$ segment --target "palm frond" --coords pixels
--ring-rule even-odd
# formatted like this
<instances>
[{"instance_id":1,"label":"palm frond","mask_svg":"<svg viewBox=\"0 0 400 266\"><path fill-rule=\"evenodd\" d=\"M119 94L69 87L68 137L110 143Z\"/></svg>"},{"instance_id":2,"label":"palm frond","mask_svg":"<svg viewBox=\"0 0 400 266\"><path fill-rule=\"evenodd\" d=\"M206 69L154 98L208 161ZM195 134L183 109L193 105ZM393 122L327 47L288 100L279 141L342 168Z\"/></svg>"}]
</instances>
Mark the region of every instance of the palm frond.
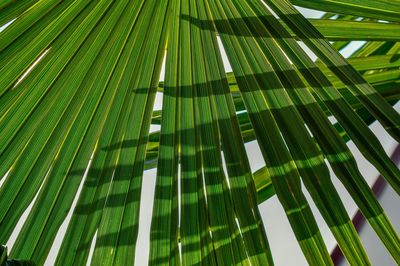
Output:
<instances>
[{"instance_id":1,"label":"palm frond","mask_svg":"<svg viewBox=\"0 0 400 266\"><path fill-rule=\"evenodd\" d=\"M141 243L137 243L143 178L144 170L157 168L150 236L149 265L273 265L273 256L258 205L276 194L285 212L298 243L310 265L333 265L332 260L314 216L319 211L330 230L350 265L370 265L369 260L338 192L331 180L333 174L340 180L395 261L400 264L400 238L358 168L356 159L346 143L352 140L362 154L381 174L399 195L400 191L400 172L368 125L378 121L396 141L400 141L400 116L393 107L399 100L400 33L399 18L400 6L397 2L345 0L335 1L272 0L220 1L215 0L105 1L64 0L0 1L0 244L7 244L22 219L23 224L10 248L10 257L23 261L10 261L5 247L0 248L0 264L29 263L44 264L51 253L57 265L123 265L132 264ZM255 140L260 148L265 165L254 172L245 145ZM329 12L319 19L306 19L292 4ZM366 41L348 59L338 53L354 40ZM157 92L162 95L162 110L154 110ZM226 73L223 54L227 56L233 72ZM55 255L52 250L61 231L62 241ZM312 210L305 196L307 190L317 208ZM313 61L300 42L304 43L318 59ZM158 81L165 59L165 82ZM150 131L150 125L160 125L160 130Z\"/></svg>"}]
</instances>

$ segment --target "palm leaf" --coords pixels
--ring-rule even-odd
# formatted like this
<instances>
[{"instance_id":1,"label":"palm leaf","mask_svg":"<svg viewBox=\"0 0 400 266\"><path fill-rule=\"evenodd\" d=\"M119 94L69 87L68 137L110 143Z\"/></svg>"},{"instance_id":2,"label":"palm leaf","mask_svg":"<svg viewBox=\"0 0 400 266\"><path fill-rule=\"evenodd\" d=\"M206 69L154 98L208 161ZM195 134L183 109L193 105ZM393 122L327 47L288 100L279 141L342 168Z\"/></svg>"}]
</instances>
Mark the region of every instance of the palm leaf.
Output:
<instances>
[{"instance_id":1,"label":"palm leaf","mask_svg":"<svg viewBox=\"0 0 400 266\"><path fill-rule=\"evenodd\" d=\"M396 191L400 193L400 171L387 155L368 125L378 120L395 140L399 140L400 116L392 106L399 100L399 4L395 1L361 1L240 0L85 1L81 0L21 1L0 0L0 226L0 244L8 243L20 219L25 221L10 249L10 257L23 260L10 260L4 247L0 248L0 262L8 265L29 263L44 264L49 255L56 256L56 265L124 265L132 263L141 244L137 243L143 174L146 169L157 168L157 173L151 226L149 265L273 265L272 255L258 205L274 195L278 198L308 263L312 265L332 265L332 261L314 217L314 211L320 212L347 260L353 265L369 265L369 259L338 193L331 180L330 166L396 262L400 264L400 239L358 168L356 160L345 143L351 140ZM245 144L257 140L266 165L253 173ZM292 4L330 12L319 19L306 20ZM367 41L346 60L336 49L346 48L354 39ZM297 42L302 41L319 58L314 62ZM163 98L162 110L154 111L156 93L161 93ZM233 73L226 73L222 56L225 52ZM61 231L62 241L56 255L51 252ZM311 211L304 189L308 191L317 208ZM165 57L165 82L158 81ZM160 130L149 132L152 124L161 126ZM334 117L339 122L332 124L328 117Z\"/></svg>"}]
</instances>

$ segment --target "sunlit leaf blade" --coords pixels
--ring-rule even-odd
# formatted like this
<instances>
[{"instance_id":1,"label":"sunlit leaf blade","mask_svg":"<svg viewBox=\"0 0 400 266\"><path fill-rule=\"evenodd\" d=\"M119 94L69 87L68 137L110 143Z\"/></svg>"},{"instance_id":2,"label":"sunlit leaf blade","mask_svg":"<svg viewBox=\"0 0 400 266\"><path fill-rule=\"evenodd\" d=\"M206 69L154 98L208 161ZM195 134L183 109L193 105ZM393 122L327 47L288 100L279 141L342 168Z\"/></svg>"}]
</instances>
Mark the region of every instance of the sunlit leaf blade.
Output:
<instances>
[{"instance_id":1,"label":"sunlit leaf blade","mask_svg":"<svg viewBox=\"0 0 400 266\"><path fill-rule=\"evenodd\" d=\"M32 6L22 14L8 27L0 33L1 42L0 43L0 51L2 51L21 35L50 11L61 1L58 0L52 0L48 1L39 1Z\"/></svg>"},{"instance_id":2,"label":"sunlit leaf blade","mask_svg":"<svg viewBox=\"0 0 400 266\"><path fill-rule=\"evenodd\" d=\"M257 64L252 55L251 44L246 43L246 40L240 37L240 26L232 16L231 12L231 8L223 3L217 3L210 0L214 19L218 21L230 21L227 23L220 24L216 23L216 27L219 32L227 54L232 66L247 109L255 131L262 152L267 165L270 169L275 190L285 209L299 243L303 250L307 259L311 264L326 263L330 264L330 257L328 256L313 217L301 191L299 175L293 160L287 151L268 105L264 101L262 91L260 85L256 79L254 74L260 73L250 67ZM288 190L292 192L290 195L283 192ZM239 36L235 36L232 32L238 32ZM269 131L268 135L260 133ZM240 54L246 54L246 57L241 57Z\"/></svg>"},{"instance_id":3,"label":"sunlit leaf blade","mask_svg":"<svg viewBox=\"0 0 400 266\"><path fill-rule=\"evenodd\" d=\"M200 226L208 227L207 222L203 221L199 221L199 209L206 207L199 205L199 195L202 191L201 184L198 179L201 174L199 157L197 155L197 151L198 133L195 126L197 122L195 118L195 91L191 81L195 79L196 71L192 65L195 59L192 50L193 35L197 32L193 32L190 21L184 21L180 20L180 62L178 72L179 77L178 88L179 97L178 99L179 111L181 114L178 128L180 143L180 180L181 188L180 192L181 196L180 207L181 210L179 231L181 247L182 264L189 265L200 264L202 258L200 236L201 232ZM182 0L181 3L181 9L180 16L188 16L192 13L196 13L195 2Z\"/></svg>"},{"instance_id":4,"label":"sunlit leaf blade","mask_svg":"<svg viewBox=\"0 0 400 266\"><path fill-rule=\"evenodd\" d=\"M179 95L178 90L178 75L177 71L180 65L179 55L180 27L180 1L174 1L170 15L170 29L168 37L168 51L166 57L166 62L165 85L163 96L163 109L161 134L160 135L160 144L157 168L157 178L154 199L154 203L150 237L150 246L149 265L162 265L177 264L180 258L178 248L178 202L177 198L178 188L178 146L179 136L177 131L180 119L179 115L177 99Z\"/></svg>"},{"instance_id":5,"label":"sunlit leaf blade","mask_svg":"<svg viewBox=\"0 0 400 266\"><path fill-rule=\"evenodd\" d=\"M338 152L332 153L332 148L342 142L338 141L331 141L321 140L319 143L322 149L326 149L326 155L336 173L339 178L346 177L346 179L342 179L342 182L348 182L348 175L353 176L356 183L347 189L359 191L357 194L362 195L364 202L360 202L358 197L355 199L360 207L364 209L364 214L367 218L370 217L371 209L374 209L374 215L376 219L381 220L380 226L374 226L376 231L380 235L382 240L391 252L393 257L397 260L399 252L398 249L399 238L392 227L390 223L388 223L386 218L379 219L384 215L380 207L376 200L374 200L374 196L357 170L354 160L345 154L349 154L346 147L342 145ZM389 168L393 169L396 179L398 175L398 169L397 168L381 149L379 157L388 158L384 164L389 164ZM345 118L345 114L344 115L336 116L340 123L345 122L341 117ZM368 150L365 153L373 163L375 161L374 156L368 156ZM336 165L342 161L350 164L345 168L344 165ZM392 233L382 234L382 228L388 228L386 229ZM356 137L352 137L356 144L361 146L364 143L359 143ZM289 56L295 63L296 58L292 52ZM378 169L382 169L382 166L377 162L375 164ZM376 225L374 218L371 217L370 223ZM345 113L347 117L354 112L350 111ZM323 128L318 125L315 129L321 130ZM347 126L347 133L353 135ZM388 246L387 241L391 241L394 243ZM326 132L319 136L327 136ZM377 141L375 148L380 146ZM295 43L291 48L297 47ZM329 104L328 107L333 113L334 109L329 108ZM305 55L302 60L307 59ZM313 135L317 138L318 134ZM343 108L347 106L342 104ZM309 63L310 67L313 64ZM346 126L346 123L341 124ZM291 50L284 50L289 52ZM346 169L348 169L344 172L342 171ZM335 149L339 148L338 145ZM265 12L267 12L264 7ZM301 62L298 62L299 65ZM314 83L311 83L312 86Z\"/></svg>"},{"instance_id":6,"label":"sunlit leaf blade","mask_svg":"<svg viewBox=\"0 0 400 266\"><path fill-rule=\"evenodd\" d=\"M266 39L262 40L256 36L255 37L260 46L265 51L265 55L271 63L278 75L275 80L276 85L281 88L284 83L288 90L286 95L275 96L276 99L280 99L281 103L275 103L270 99L271 106L275 105L274 114L283 134L305 184L324 217L347 257L352 263L359 264L368 264L368 260L356 236L356 231L352 226L349 218L330 180L329 173L325 165L322 154L318 150L303 124L304 123L297 113L294 104L288 96L290 96L298 106L302 106L299 109L311 131L315 135L319 133L315 129L324 127L334 132L326 118L305 86L298 77L280 49ZM242 5L241 7L246 16L252 15L248 6ZM316 127L309 123L310 119L312 121L318 121L319 125ZM336 204L329 204L326 199L335 199ZM276 79L280 77L283 84ZM332 141L328 138L321 141ZM354 246L346 245L351 242ZM290 115L290 118L285 118L286 115ZM341 141L337 137L335 141ZM271 85L267 87L276 88ZM289 80L289 84L284 82ZM260 31L263 28L259 26ZM268 96L266 98L268 102Z\"/></svg>"},{"instance_id":7,"label":"sunlit leaf blade","mask_svg":"<svg viewBox=\"0 0 400 266\"><path fill-rule=\"evenodd\" d=\"M131 5L126 12L131 14L130 18L127 25L120 25L128 31L123 32L125 45L113 76L108 85L111 88L119 88L115 97L107 106L108 112L104 113L99 113L100 116L104 116L108 113L106 124L101 128L102 132L97 146L98 148L94 157L93 162L88 171L88 176L86 180L79 200L66 235L57 261L63 264L68 264L73 262L80 263L86 259L89 251L88 248L97 228L103 206L106 199L110 179L114 170L115 164L118 154L118 148L121 144L118 140L118 134L121 130L121 123L118 127L116 123L129 113L121 111L128 107L128 101L125 101L129 90L129 84L132 77L130 72L125 69L135 68L136 60L138 54L132 52L136 49L140 50L143 44L137 37L148 29L148 24L143 24L145 20L145 16L138 17L143 2ZM85 168L81 166L77 165L71 173L72 176L82 176ZM142 28L136 27L132 29L135 24L144 26ZM80 248L78 253L73 251L80 246L85 248ZM103 130L104 128L108 128L108 130ZM117 118L121 115L121 119Z\"/></svg>"},{"instance_id":8,"label":"sunlit leaf blade","mask_svg":"<svg viewBox=\"0 0 400 266\"><path fill-rule=\"evenodd\" d=\"M34 255L36 261L40 261L46 259L45 255L50 247L58 228L64 219L68 209L62 211L67 202L71 204L79 184L79 179L65 179L65 174L76 169L84 169L96 144L96 140L100 130L98 126L104 123L105 116L105 112L109 107L109 102L115 93L115 89L109 89L105 92L106 85L120 52L118 49L110 50L110 47L121 46L124 42L124 38L118 38L118 36L113 36L107 43L105 48L93 65L92 72L88 74L82 84L82 88L91 88L91 90L83 90L86 94L90 91L92 91L91 97L86 102L83 110L79 108L71 108L70 111L80 114L75 121L74 127L72 128L68 137L64 142L64 146L59 152L58 159L55 164L50 173L53 177L51 181L46 183L45 186L50 191L58 192L57 188L62 189L56 198L49 193L40 196L37 203L38 210L34 209L30 217L36 217L30 223L26 222L25 226L29 231L29 236L32 240L34 236L32 229L37 225L43 226L42 217L50 221L43 229L40 245L36 249ZM116 9L111 18L110 22L115 24L126 4L122 3ZM86 131L95 112L96 114L91 129L88 133L85 140L82 139ZM78 154L78 158L74 158L83 140L84 142ZM125 22L121 21L116 29L123 27ZM99 35L108 38L108 34L104 32ZM87 98L80 97L75 100L79 102ZM52 202L51 197L58 201ZM46 218L52 211L50 218ZM70 168L75 159L75 164ZM103 102L98 106L100 100ZM84 170L79 173L83 175ZM51 205L53 209L48 209ZM46 210L50 213L45 214ZM110 31L114 28L110 27Z\"/></svg>"},{"instance_id":9,"label":"sunlit leaf blade","mask_svg":"<svg viewBox=\"0 0 400 266\"><path fill-rule=\"evenodd\" d=\"M398 15L400 12L400 5L397 1L375 0L367 0L363 1L353 0L320 0L316 1L300 0L291 0L289 1L295 5L325 11L329 11L335 13L355 15L356 16L373 18L386 20L400 22L400 19Z\"/></svg>"},{"instance_id":10,"label":"sunlit leaf blade","mask_svg":"<svg viewBox=\"0 0 400 266\"><path fill-rule=\"evenodd\" d=\"M17 79L40 54L44 52L50 42L72 22L72 18L78 15L89 2L84 2L76 1L66 8L62 14L48 24L45 29L32 40L32 45L27 46L23 51L20 51L14 55L14 59L6 62L1 67L0 72L3 77L0 82L1 86L0 95L3 95L5 91L9 90ZM80 32L75 32L75 37L82 42L85 38L81 36L89 33L92 24L89 23L82 27ZM99 12L105 12L105 11L110 3L104 3L96 8L102 10ZM86 21L100 19L101 16L98 12L98 16L94 18L90 18L91 16L85 18ZM59 51L59 55L63 54ZM65 60L62 56L61 58Z\"/></svg>"},{"instance_id":11,"label":"sunlit leaf blade","mask_svg":"<svg viewBox=\"0 0 400 266\"><path fill-rule=\"evenodd\" d=\"M200 61L204 62L205 66L205 76L198 79L199 87L203 87L203 82L206 85L204 89L200 90L197 96L200 102L204 102L204 106L210 105L212 107L199 112L199 117L206 113L210 116L212 115L214 121L217 117L218 124L214 123L215 128L218 125L222 146L224 161L226 164L228 179L228 185L235 213L235 219L237 219L240 234L243 240L250 263L268 264L272 264L272 260L267 240L264 235L264 229L257 208L256 200L254 196L255 192L254 184L252 179L248 160L239 131L239 127L235 115L233 103L231 99L225 77L215 34L214 31L202 30L203 47L203 57ZM203 1L198 6L199 15L198 18L206 24L211 24L207 21L212 17ZM207 130L207 122L199 128L204 132L212 132L212 129ZM211 102L207 103L207 98L211 98ZM218 143L218 137L212 138ZM221 161L219 167L222 172L222 165ZM206 135L205 140L212 139ZM219 69L219 72L212 70ZM208 150L207 146L203 149ZM206 159L207 154L203 155ZM204 142L204 136L201 141Z\"/></svg>"},{"instance_id":12,"label":"sunlit leaf blade","mask_svg":"<svg viewBox=\"0 0 400 266\"><path fill-rule=\"evenodd\" d=\"M31 6L36 2L39 0L32 0L20 1L16 2L12 0L4 0L4 3L1 4L0 11L2 15L1 17L0 15L0 25L2 26L6 23L10 22L10 21L18 16Z\"/></svg>"},{"instance_id":13,"label":"sunlit leaf blade","mask_svg":"<svg viewBox=\"0 0 400 266\"><path fill-rule=\"evenodd\" d=\"M382 124L390 135L399 142L400 139L400 115L389 105L384 100L355 70L329 43L295 8L286 1L272 1L266 1L288 25L310 48L327 66L348 88L364 105ZM388 181L393 185L396 190L400 190L400 185L399 180Z\"/></svg>"},{"instance_id":14,"label":"sunlit leaf blade","mask_svg":"<svg viewBox=\"0 0 400 266\"><path fill-rule=\"evenodd\" d=\"M371 41L375 40L390 41L398 41L400 36L400 32L399 28L397 24L389 23L376 22L350 21L332 20L316 19L309 20L314 27L327 39L331 41L348 40L362 40ZM292 33L295 37L297 35Z\"/></svg>"},{"instance_id":15,"label":"sunlit leaf blade","mask_svg":"<svg viewBox=\"0 0 400 266\"><path fill-rule=\"evenodd\" d=\"M153 106L164 50L167 30L165 21L167 20L168 1L163 1L154 7L154 16L153 25L149 34L146 52L141 55L140 60L144 67L132 81L130 86L132 96L127 98L132 109L127 109L128 117L125 123L127 128L122 132L121 149L118 162L104 208L97 234L96 247L92 261L94 265L107 265L111 264L124 265L133 260L138 230L140 196L145 153ZM131 162L134 157L134 163Z\"/></svg>"},{"instance_id":16,"label":"sunlit leaf blade","mask_svg":"<svg viewBox=\"0 0 400 266\"><path fill-rule=\"evenodd\" d=\"M1 222L5 223L9 226L16 222L17 217L22 213L23 209L21 206L27 206L34 196L42 182L59 149L59 145L63 142L62 136L70 125L73 115L62 117L67 107L71 102L77 91L77 86L83 79L91 63L96 57L96 44L98 51L102 46L102 38L97 38L92 48L95 53L86 53L92 43L89 43L80 50L81 55L85 54L85 57L76 57L72 63L63 79L59 79L55 85L55 89L51 90L43 102L35 101L33 94L30 94L32 101L26 101L18 108L16 107L17 114L10 120L2 121L2 126L7 127L4 131L4 137L8 137L7 132L11 134L19 133L16 138L11 140L21 143L26 134L34 134L31 138L35 140L24 146L20 147L16 145L3 146L5 151L2 156L16 161L9 161L15 165L9 176L13 176L15 173L16 178L7 178L5 186L14 189L5 190L0 200L4 202L1 209ZM15 121L15 124L10 124L16 119L26 118L32 110L30 106L40 104L33 117L31 116L30 123L20 124ZM74 74L74 70L77 64L84 62L85 59L87 64L81 64L81 72L70 86L67 85L68 79ZM96 12L104 12L100 5L97 10L93 10L92 19L100 14ZM76 97L80 100L84 99L83 94L86 92L81 90ZM99 26L96 31L90 36L93 42L100 28ZM6 230L2 231L1 237L6 237L11 232ZM31 185L23 185L27 179L30 174ZM89 16L87 23L94 23L93 28L97 20L92 21ZM24 126L24 128L18 132L19 126ZM12 208L13 204L21 207L18 208ZM41 131L37 131L37 126L41 126ZM49 112L49 108L54 108L52 113ZM11 167L4 163L2 167ZM50 89L48 86L43 85L43 88ZM79 111L79 100L76 107ZM59 130L54 131L58 125ZM0 171L7 171L5 168ZM19 200L14 199L19 196ZM22 108L26 105L26 109ZM13 211L9 211L11 207ZM39 160L39 163L34 163Z\"/></svg>"},{"instance_id":17,"label":"sunlit leaf blade","mask_svg":"<svg viewBox=\"0 0 400 266\"><path fill-rule=\"evenodd\" d=\"M296 42L290 38L277 39L281 42L282 47L289 57L302 73L306 80L314 87L314 91L328 107L338 120L346 129L348 134L352 134L352 139L363 152L364 156L373 163L382 174L389 180L393 180L392 184L396 190L398 187L395 180L399 178L399 170L387 156L383 150L379 142L373 134L366 128L364 123L360 123L360 118L353 115L353 113L346 102L340 99L343 97L333 88L331 83L325 76L319 68L316 68L314 64ZM363 134L357 134L358 130L355 128L362 128ZM270 25L274 25L273 21L269 20ZM278 31L283 32L282 26ZM370 145L371 148L362 148ZM264 8L265 12L269 12ZM287 37L287 33L283 33Z\"/></svg>"}]
</instances>

